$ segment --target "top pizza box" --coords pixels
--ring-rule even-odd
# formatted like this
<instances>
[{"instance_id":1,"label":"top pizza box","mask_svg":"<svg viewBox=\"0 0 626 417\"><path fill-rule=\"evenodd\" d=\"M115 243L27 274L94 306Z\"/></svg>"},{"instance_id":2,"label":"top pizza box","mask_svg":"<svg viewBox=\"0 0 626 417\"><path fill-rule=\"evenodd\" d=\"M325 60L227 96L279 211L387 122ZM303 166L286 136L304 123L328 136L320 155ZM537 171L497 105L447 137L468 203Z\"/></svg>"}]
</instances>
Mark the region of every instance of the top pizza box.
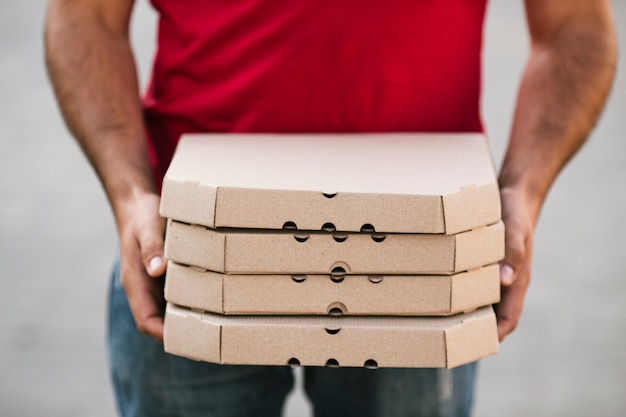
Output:
<instances>
[{"instance_id":1,"label":"top pizza box","mask_svg":"<svg viewBox=\"0 0 626 417\"><path fill-rule=\"evenodd\" d=\"M220 227L274 229L369 231L396 233L419 233L454 234L498 222L501 213L499 190L487 139L483 134L454 134L371 133L367 134L185 134L181 139L163 182L160 215L183 222L214 228Z\"/></svg>"}]
</instances>

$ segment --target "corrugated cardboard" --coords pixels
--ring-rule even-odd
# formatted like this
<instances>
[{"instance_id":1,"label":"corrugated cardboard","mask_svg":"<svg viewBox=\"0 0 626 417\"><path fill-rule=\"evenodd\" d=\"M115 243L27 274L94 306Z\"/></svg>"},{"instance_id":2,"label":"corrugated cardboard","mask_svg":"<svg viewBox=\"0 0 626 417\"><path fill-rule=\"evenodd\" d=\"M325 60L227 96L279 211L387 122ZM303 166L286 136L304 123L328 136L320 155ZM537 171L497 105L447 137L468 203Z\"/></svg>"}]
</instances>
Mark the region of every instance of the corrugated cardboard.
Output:
<instances>
[{"instance_id":1,"label":"corrugated cardboard","mask_svg":"<svg viewBox=\"0 0 626 417\"><path fill-rule=\"evenodd\" d=\"M200 226L168 221L164 254L168 259L182 264L196 266L217 272L237 274L325 274L343 272L350 274L450 274L476 268L498 262L504 255L504 227L502 222L454 235L337 233L318 232L258 231L239 229L211 229Z\"/></svg>"},{"instance_id":2,"label":"corrugated cardboard","mask_svg":"<svg viewBox=\"0 0 626 417\"><path fill-rule=\"evenodd\" d=\"M279 365L298 364L303 366L392 367L427 367L450 368L474 361L498 351L498 343L496 319L491 307L486 307L471 313L439 318L419 317L406 317L252 316L226 316L207 313L199 313L169 304L165 314L164 344L166 352L196 360L227 364Z\"/></svg>"},{"instance_id":3,"label":"corrugated cardboard","mask_svg":"<svg viewBox=\"0 0 626 417\"><path fill-rule=\"evenodd\" d=\"M182 137L163 183L161 209L163 217L214 228L220 227L278 229L288 226L303 230L319 230L328 226L343 231L360 231L364 225L380 232L453 234L497 222L500 218L500 197L488 144L483 134L429 134L389 133L383 134L270 135L265 134L189 134Z\"/></svg>"},{"instance_id":4,"label":"corrugated cardboard","mask_svg":"<svg viewBox=\"0 0 626 417\"><path fill-rule=\"evenodd\" d=\"M348 275L344 277L334 277L326 275L229 275L180 265L169 261L166 278L164 298L171 303L213 313L243 315L396 315L448 315L475 310L480 307L497 303L500 297L499 268L497 264L463 273L436 276L420 275Z\"/></svg>"}]
</instances>

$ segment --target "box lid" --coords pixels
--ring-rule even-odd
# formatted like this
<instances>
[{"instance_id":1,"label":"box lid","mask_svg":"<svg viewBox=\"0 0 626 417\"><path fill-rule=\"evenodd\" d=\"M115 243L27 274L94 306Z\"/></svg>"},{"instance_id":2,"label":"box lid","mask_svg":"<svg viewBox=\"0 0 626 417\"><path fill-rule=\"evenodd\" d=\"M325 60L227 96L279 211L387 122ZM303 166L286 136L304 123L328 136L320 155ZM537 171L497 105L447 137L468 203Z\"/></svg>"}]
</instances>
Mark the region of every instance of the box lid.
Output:
<instances>
[{"instance_id":1,"label":"box lid","mask_svg":"<svg viewBox=\"0 0 626 417\"><path fill-rule=\"evenodd\" d=\"M225 316L208 313L200 313L168 304L165 317L164 344L166 352L196 360L227 364L327 366L368 367L425 367L450 368L474 361L498 351L498 341L496 319L491 307L485 307L470 313L446 317L380 317L276 316Z\"/></svg>"},{"instance_id":2,"label":"box lid","mask_svg":"<svg viewBox=\"0 0 626 417\"><path fill-rule=\"evenodd\" d=\"M222 227L280 229L285 226L305 230L320 230L327 224L340 231L360 231L364 225L381 232L452 234L497 222L500 218L500 197L488 143L483 134L453 134L372 133L368 134L187 134L182 137L163 181L161 213L164 217L214 228Z\"/></svg>"},{"instance_id":3,"label":"box lid","mask_svg":"<svg viewBox=\"0 0 626 417\"><path fill-rule=\"evenodd\" d=\"M499 266L495 264L470 271L449 275L349 275L337 277L329 275L229 275L169 262L165 284L165 299L173 304L210 312L233 315L427 315L448 315L475 310L480 307L497 303L500 298Z\"/></svg>"},{"instance_id":4,"label":"box lid","mask_svg":"<svg viewBox=\"0 0 626 417\"><path fill-rule=\"evenodd\" d=\"M217 272L236 274L436 274L449 274L468 270L498 262L504 257L504 226L501 222L453 235L418 234L348 233L269 231L242 229L212 229L196 225L191 225L169 220L167 227L165 245L165 255L169 260L186 265L196 266Z\"/></svg>"}]
</instances>

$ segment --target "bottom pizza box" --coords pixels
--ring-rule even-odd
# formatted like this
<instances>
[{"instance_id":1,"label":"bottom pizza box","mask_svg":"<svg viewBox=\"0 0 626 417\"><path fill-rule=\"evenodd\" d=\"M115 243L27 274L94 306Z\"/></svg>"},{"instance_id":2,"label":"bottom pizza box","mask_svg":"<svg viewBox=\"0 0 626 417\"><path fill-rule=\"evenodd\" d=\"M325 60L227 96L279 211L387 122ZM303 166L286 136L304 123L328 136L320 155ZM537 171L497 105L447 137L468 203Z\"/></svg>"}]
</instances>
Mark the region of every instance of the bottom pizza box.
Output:
<instances>
[{"instance_id":1,"label":"bottom pizza box","mask_svg":"<svg viewBox=\"0 0 626 417\"><path fill-rule=\"evenodd\" d=\"M165 288L165 299L171 303L201 310L223 314L252 315L413 315L448 315L475 310L480 307L497 303L500 296L499 266L495 264L473 270L451 275L347 275L340 276L324 275L229 275L178 264L170 261L168 265Z\"/></svg>"},{"instance_id":2,"label":"bottom pizza box","mask_svg":"<svg viewBox=\"0 0 626 417\"><path fill-rule=\"evenodd\" d=\"M164 345L166 352L195 360L226 364L369 367L430 368L451 368L474 361L497 352L499 347L495 314L491 307L484 307L473 312L444 317L396 317L374 316L360 317L344 316L340 317L322 316L229 316L198 312L168 303L165 316Z\"/></svg>"}]
</instances>

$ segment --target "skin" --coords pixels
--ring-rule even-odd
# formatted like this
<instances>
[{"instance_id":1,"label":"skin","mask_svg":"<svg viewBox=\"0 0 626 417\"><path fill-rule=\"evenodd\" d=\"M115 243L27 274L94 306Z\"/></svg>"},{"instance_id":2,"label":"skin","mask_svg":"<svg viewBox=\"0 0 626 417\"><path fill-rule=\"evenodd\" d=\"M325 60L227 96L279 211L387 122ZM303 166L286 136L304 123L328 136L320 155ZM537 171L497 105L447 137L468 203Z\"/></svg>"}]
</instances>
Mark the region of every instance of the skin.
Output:
<instances>
[{"instance_id":1,"label":"skin","mask_svg":"<svg viewBox=\"0 0 626 417\"><path fill-rule=\"evenodd\" d=\"M608 1L526 0L527 19L531 41L531 50L520 85L514 119L507 150L499 178L506 235L505 241L506 253L501 268L502 300L495 308L498 319L498 331L501 340L513 331L518 324L531 275L533 235L541 207L552 184L564 166L583 144L598 118L608 95L614 76L617 58L616 39Z\"/></svg>"},{"instance_id":2,"label":"skin","mask_svg":"<svg viewBox=\"0 0 626 417\"><path fill-rule=\"evenodd\" d=\"M119 235L121 259L121 278L138 330L162 342L164 302L161 277L164 273L163 242L165 222L158 214L159 196L155 189L148 162L136 69L129 39L129 21L134 1L127 0L52 0L49 5L45 31L46 60L50 77L62 112L68 126L98 174L113 210Z\"/></svg>"},{"instance_id":3,"label":"skin","mask_svg":"<svg viewBox=\"0 0 626 417\"><path fill-rule=\"evenodd\" d=\"M158 214L159 196L154 186L148 162L136 71L129 38L129 22L134 2L130 0L50 0L45 29L46 62L51 80L65 121L99 176L114 213L120 241L122 280L138 330L162 343L164 305L162 283L165 266L163 255L164 220ZM513 331L520 318L525 294L530 281L533 233L541 207L551 185L563 167L584 142L596 121L608 95L616 66L616 44L609 0L525 0L532 49L521 82L508 148L499 178L506 231L506 254L501 266L502 300L495 306L500 340Z\"/></svg>"}]
</instances>

